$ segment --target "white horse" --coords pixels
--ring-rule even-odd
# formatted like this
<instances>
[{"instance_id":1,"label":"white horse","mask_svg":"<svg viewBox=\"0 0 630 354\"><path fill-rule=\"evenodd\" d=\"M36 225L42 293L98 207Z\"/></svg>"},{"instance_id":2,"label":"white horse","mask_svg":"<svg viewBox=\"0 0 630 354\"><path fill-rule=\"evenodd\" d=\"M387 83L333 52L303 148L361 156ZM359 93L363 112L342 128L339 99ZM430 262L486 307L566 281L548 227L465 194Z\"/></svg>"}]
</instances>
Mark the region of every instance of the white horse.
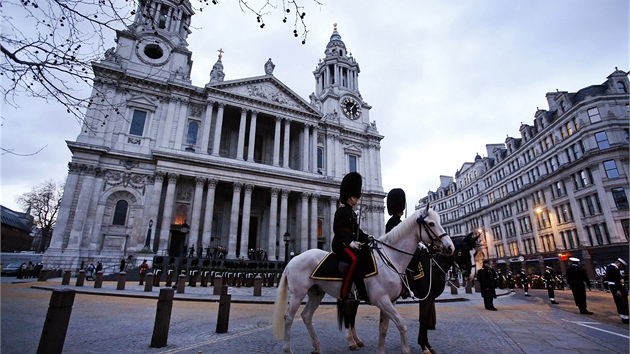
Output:
<instances>
[{"instance_id":1,"label":"white horse","mask_svg":"<svg viewBox=\"0 0 630 354\"><path fill-rule=\"evenodd\" d=\"M378 238L376 242L382 254L375 257L378 273L364 280L371 303L380 309L379 335L377 349L377 353L385 353L385 339L390 318L394 323L400 332L401 352L405 354L410 353L406 325L393 303L401 293L403 285L402 278L420 240L429 243L433 240L441 240L446 253L450 255L454 250L454 244L441 226L439 214L427 206L424 211L418 210L388 233ZM313 313L319 305L326 293L338 298L343 282L335 281L316 280L309 278L312 272L329 252L317 249L310 249L291 260L285 268L279 284L274 309L273 326L276 339L284 339L283 349L284 353L292 353L290 346L290 331L296 313L305 296L308 295L308 300L301 314L304 323L312 339L313 349L312 353L317 354L322 353L320 342L312 324ZM346 337L351 347L363 344L354 331ZM287 308L287 294L291 294Z\"/></svg>"}]
</instances>

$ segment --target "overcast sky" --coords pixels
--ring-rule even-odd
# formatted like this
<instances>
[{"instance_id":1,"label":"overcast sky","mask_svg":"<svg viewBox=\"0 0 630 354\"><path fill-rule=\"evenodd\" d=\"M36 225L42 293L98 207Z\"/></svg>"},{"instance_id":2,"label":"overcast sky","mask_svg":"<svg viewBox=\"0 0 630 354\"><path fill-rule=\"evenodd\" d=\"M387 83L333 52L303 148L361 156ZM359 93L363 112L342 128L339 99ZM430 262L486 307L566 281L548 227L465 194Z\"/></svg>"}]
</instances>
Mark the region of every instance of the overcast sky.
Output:
<instances>
[{"instance_id":1,"label":"overcast sky","mask_svg":"<svg viewBox=\"0 0 630 354\"><path fill-rule=\"evenodd\" d=\"M629 71L629 6L627 0L572 1L507 1L503 0L413 1L322 0L323 6L304 0L308 33L306 45L292 35L292 23L283 24L281 10L268 14L265 29L260 29L253 15L241 12L234 1L223 0L196 14L192 20L193 32L188 39L193 61L192 79L194 86L204 86L209 80L209 73L217 58L217 50L222 47L225 81L264 75L263 64L271 57L276 67L273 75L306 100L315 87L313 72L330 38L335 22L346 46L360 65L359 88L364 100L373 107L369 114L384 139L380 142L384 192L397 187L405 189L410 210L429 191L439 188L439 175L453 176L463 163L472 161L477 153L486 157L485 144L504 143L507 136L520 138L520 123L532 124L536 108L548 109L545 94L557 90L574 92L584 87L602 83L616 68ZM44 149L33 156L22 157L5 154L1 156L1 204L19 211L15 198L47 180L61 181L65 179L71 155L64 141L77 139L80 125L59 106L39 100L23 99L19 110L2 104L1 146L23 155Z\"/></svg>"}]
</instances>

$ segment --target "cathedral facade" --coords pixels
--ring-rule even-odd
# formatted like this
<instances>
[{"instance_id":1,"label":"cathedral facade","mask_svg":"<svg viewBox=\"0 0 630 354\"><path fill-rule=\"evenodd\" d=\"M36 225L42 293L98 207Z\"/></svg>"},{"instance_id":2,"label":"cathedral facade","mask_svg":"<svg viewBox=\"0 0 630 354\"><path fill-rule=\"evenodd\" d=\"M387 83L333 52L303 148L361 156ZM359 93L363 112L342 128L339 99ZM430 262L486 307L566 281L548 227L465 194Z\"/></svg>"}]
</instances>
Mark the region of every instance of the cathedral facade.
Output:
<instances>
[{"instance_id":1,"label":"cathedral facade","mask_svg":"<svg viewBox=\"0 0 630 354\"><path fill-rule=\"evenodd\" d=\"M157 1L141 2L133 24L117 34L117 46L107 51L103 60L93 63L94 85L82 130L75 141L66 142L72 154L58 219L50 245L44 256L46 267L76 269L83 262L99 261L112 266L122 258L148 258L152 255L175 257L187 256L194 249L193 256L222 256L228 259L247 259L253 249L270 261L283 261L289 252L299 253L311 248L331 249L332 221L339 202L339 184L346 173L356 171L363 175L363 196L360 208L361 228L371 234L383 234L384 209L380 154L381 136L369 115L371 107L361 97L358 84L359 65L347 51L336 27L314 72L315 90L306 101L273 75L274 65L271 59L261 65L261 76L225 81L221 53L211 70L209 82L203 87L193 86L190 77L193 56L186 41L193 11L188 0L179 2Z\"/></svg>"}]
</instances>

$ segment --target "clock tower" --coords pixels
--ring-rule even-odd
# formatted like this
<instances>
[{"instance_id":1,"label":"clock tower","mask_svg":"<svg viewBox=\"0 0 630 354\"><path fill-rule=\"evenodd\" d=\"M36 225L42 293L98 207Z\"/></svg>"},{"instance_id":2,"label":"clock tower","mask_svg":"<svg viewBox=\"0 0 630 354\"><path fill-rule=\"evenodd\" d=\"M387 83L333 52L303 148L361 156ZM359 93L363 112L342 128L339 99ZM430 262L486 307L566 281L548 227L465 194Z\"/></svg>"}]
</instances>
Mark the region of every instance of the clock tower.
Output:
<instances>
[{"instance_id":1,"label":"clock tower","mask_svg":"<svg viewBox=\"0 0 630 354\"><path fill-rule=\"evenodd\" d=\"M124 30L117 31L117 47L109 49L106 54L106 62L117 66L131 76L150 77L154 80L163 81L177 81L190 84L190 73L192 65L191 53L188 49L187 36L191 33L190 28L191 16L195 14L188 0L180 1L156 0L139 0L134 22Z\"/></svg>"},{"instance_id":2,"label":"clock tower","mask_svg":"<svg viewBox=\"0 0 630 354\"><path fill-rule=\"evenodd\" d=\"M314 73L316 81L316 89L312 97L320 111L326 115L338 116L340 122L346 124L360 123L364 125L369 123L368 111L371 107L362 100L358 85L358 77L360 70L358 63L347 49L337 30L337 24L334 24L333 32L325 50L325 58L319 62Z\"/></svg>"}]
</instances>

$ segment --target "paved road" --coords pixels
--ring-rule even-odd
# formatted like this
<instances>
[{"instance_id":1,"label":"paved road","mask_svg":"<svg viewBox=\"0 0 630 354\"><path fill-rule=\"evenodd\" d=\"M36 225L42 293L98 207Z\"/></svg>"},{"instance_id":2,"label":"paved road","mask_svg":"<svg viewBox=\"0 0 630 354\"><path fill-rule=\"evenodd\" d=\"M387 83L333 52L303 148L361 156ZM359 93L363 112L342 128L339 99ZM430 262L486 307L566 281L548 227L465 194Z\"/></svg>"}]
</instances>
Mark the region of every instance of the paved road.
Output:
<instances>
[{"instance_id":1,"label":"paved road","mask_svg":"<svg viewBox=\"0 0 630 354\"><path fill-rule=\"evenodd\" d=\"M208 288L186 288L186 294L177 294L174 303L167 348L149 348L155 315L157 290L146 294L138 284L129 284L125 291L115 291L115 284L104 284L103 290L91 289L89 283L84 287L64 286L78 291L75 300L63 353L281 353L282 343L272 339L271 319L273 288L263 288L263 296L255 298L250 295L251 288L233 288L228 334L216 334L218 305ZM438 329L429 332L429 338L434 348L441 353L628 353L629 341L628 325L623 325L614 311L611 295L603 292L591 292L587 294L590 310L596 312L595 316L578 315L569 290L556 292L560 305L550 305L544 290L532 290L532 297L525 298L521 291L496 298L497 312L485 311L479 294L462 294L461 288L459 295L443 294L437 306ZM52 289L63 288L54 280L47 282L1 285L1 353L36 353ZM348 353L344 336L337 330L335 306L323 304L316 313L314 322L325 353ZM373 353L377 344L378 310L371 306L360 306L357 331L367 345L360 352ZM409 303L396 306L407 321L413 354L421 350L416 342L418 329L416 304ZM294 353L308 353L311 349L310 339L302 322L297 318L292 331ZM390 326L386 348L388 353L400 352L399 337L396 329ZM248 299L255 303L238 303Z\"/></svg>"}]
</instances>

